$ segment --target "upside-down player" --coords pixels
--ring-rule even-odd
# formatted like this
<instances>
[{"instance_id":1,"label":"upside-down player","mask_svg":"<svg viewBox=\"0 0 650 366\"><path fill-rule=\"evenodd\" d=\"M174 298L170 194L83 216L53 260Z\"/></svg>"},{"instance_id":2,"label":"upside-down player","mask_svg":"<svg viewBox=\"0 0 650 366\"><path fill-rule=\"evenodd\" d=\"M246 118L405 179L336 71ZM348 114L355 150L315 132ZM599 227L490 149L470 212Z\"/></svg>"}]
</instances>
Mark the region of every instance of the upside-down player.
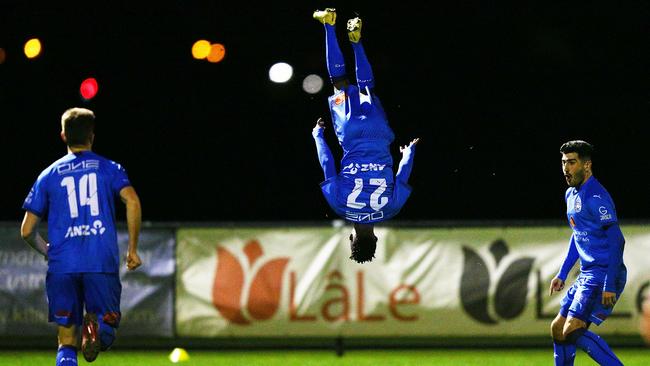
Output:
<instances>
[{"instance_id":1,"label":"upside-down player","mask_svg":"<svg viewBox=\"0 0 650 366\"><path fill-rule=\"evenodd\" d=\"M119 275L119 258L115 220L115 201L118 197L125 203L129 240L126 264L130 271L142 265L137 252L137 247L141 218L140 201L122 166L92 152L95 117L92 111L80 108L72 108L63 113L61 137L67 146L68 154L53 163L40 174L24 202L23 207L26 211L21 228L21 235L30 246L45 256L48 261L46 286L49 308L49 321L58 324L58 348L56 366L77 366L77 328L83 324L81 348L85 359L89 362L94 361L100 350L108 350L115 338L115 331L120 321L120 305L121 285ZM48 244L37 231L37 224L44 215L48 217Z\"/></svg>"},{"instance_id":2,"label":"upside-down player","mask_svg":"<svg viewBox=\"0 0 650 366\"><path fill-rule=\"evenodd\" d=\"M592 159L593 147L585 141L577 140L567 142L561 146L563 172L570 188L566 191L567 217L573 232L570 241L567 255L559 272L550 285L550 293L561 290L569 272L579 258L581 263L580 274L562 300L559 313L552 323L551 328L554 344L555 366L573 366L577 346L601 365L623 365L602 338L588 330L591 323L599 325L610 315L625 286L627 273L623 260L623 253L625 240L618 224L614 203L608 192L592 174Z\"/></svg>"},{"instance_id":3,"label":"upside-down player","mask_svg":"<svg viewBox=\"0 0 650 366\"><path fill-rule=\"evenodd\" d=\"M322 119L318 120L312 132L325 180L320 186L328 203L337 214L354 224L354 234L350 234L352 259L360 263L373 260L377 239L374 233L374 223L392 218L398 213L411 193L408 179L412 169L415 147L420 139L414 139L407 145L400 148L402 157L397 174L393 178L393 163L389 148L394 136L380 102L373 90L375 84L372 71L361 42L361 21L358 17L347 22L348 36L355 54L357 86L350 84L347 79L344 58L337 41L335 30L336 10L329 8L322 11L315 11L313 17L325 26L327 68L334 87L334 94L328 98L335 133L343 150L340 172L337 173L332 154L323 137L324 123Z\"/></svg>"}]
</instances>

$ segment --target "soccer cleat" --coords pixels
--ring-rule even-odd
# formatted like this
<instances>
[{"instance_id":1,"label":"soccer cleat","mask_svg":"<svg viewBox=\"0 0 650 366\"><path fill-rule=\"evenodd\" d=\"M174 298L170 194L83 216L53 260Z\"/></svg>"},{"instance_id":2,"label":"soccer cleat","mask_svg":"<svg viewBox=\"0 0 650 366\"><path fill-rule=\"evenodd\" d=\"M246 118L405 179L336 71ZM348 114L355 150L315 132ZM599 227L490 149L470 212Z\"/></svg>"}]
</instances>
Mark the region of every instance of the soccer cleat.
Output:
<instances>
[{"instance_id":1,"label":"soccer cleat","mask_svg":"<svg viewBox=\"0 0 650 366\"><path fill-rule=\"evenodd\" d=\"M319 21L324 24L326 24L335 25L336 17L336 10L333 8L327 8L323 10L318 10L314 11L313 16L313 18Z\"/></svg>"},{"instance_id":2,"label":"soccer cleat","mask_svg":"<svg viewBox=\"0 0 650 366\"><path fill-rule=\"evenodd\" d=\"M361 32L362 22L360 18L357 17L352 19L348 20L347 24L348 36L350 41L356 43L360 41L361 37Z\"/></svg>"},{"instance_id":3,"label":"soccer cleat","mask_svg":"<svg viewBox=\"0 0 650 366\"><path fill-rule=\"evenodd\" d=\"M93 362L97 357L100 351L101 345L99 335L99 325L97 319L97 315L94 313L86 313L84 317L82 328L82 343L81 347L84 358L88 362Z\"/></svg>"}]
</instances>

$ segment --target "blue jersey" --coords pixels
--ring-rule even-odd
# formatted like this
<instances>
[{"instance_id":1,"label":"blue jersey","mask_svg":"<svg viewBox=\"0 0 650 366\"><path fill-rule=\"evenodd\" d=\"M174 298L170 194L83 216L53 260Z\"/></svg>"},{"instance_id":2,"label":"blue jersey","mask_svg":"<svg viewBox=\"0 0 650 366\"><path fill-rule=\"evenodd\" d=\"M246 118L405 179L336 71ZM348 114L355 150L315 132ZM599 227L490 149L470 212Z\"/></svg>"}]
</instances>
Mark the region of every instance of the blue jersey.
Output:
<instances>
[{"instance_id":1,"label":"blue jersey","mask_svg":"<svg viewBox=\"0 0 650 366\"><path fill-rule=\"evenodd\" d=\"M622 262L622 255L612 255L610 249L613 244L605 232L608 227L617 224L617 213L612 199L607 191L594 177L590 177L587 181L578 188L570 187L566 192L565 196L567 207L567 218L573 231L572 241L581 262L581 273L596 282L603 283L607 275L608 267L615 257L620 258L620 263L611 263L620 267L615 273L621 275L625 268ZM615 278L608 281L614 283ZM621 245L620 251L624 250Z\"/></svg>"},{"instance_id":2,"label":"blue jersey","mask_svg":"<svg viewBox=\"0 0 650 366\"><path fill-rule=\"evenodd\" d=\"M337 214L349 221L364 223L373 223L391 218L399 212L411 193L411 189L407 182L413 155L410 151L406 154L408 160L402 163L409 167L393 178L393 162L390 152L390 145L394 139L394 135L390 127L378 97L372 93L362 94L356 86L351 85L328 98L336 135L343 150L340 173L327 178L321 185L321 189L328 203Z\"/></svg>"},{"instance_id":3,"label":"blue jersey","mask_svg":"<svg viewBox=\"0 0 650 366\"><path fill-rule=\"evenodd\" d=\"M55 162L41 173L24 201L23 208L40 217L48 216L48 235L49 243L48 256L49 272L54 273L101 272L114 273L119 272L119 257L115 224L115 201L121 189L130 185L125 169L120 165L90 151L70 153Z\"/></svg>"}]
</instances>

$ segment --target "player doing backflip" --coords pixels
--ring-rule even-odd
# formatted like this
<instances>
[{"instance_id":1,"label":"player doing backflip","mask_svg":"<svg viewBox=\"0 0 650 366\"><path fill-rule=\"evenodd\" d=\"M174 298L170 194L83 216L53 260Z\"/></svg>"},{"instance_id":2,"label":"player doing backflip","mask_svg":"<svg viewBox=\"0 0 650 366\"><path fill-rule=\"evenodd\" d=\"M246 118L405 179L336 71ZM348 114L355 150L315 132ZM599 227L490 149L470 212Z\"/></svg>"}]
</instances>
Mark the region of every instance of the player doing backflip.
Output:
<instances>
[{"instance_id":1,"label":"player doing backflip","mask_svg":"<svg viewBox=\"0 0 650 366\"><path fill-rule=\"evenodd\" d=\"M337 41L335 30L336 10L329 8L314 12L313 17L324 25L325 32L327 69L334 88L334 93L328 100L335 133L343 150L340 171L336 170L332 154L324 138L324 121L319 118L312 132L316 145L320 164L326 180L321 183L321 189L328 203L337 214L354 225L354 234L350 235L352 254L351 258L360 263L373 260L377 239L374 233L374 223L389 219L398 213L411 193L408 179L412 169L417 138L401 148L402 158L397 173L393 178L393 163L389 147L395 137L389 125L383 108L373 89L375 85L373 73L361 42L361 18L350 19L347 24L348 35L355 56L357 85L350 84L347 79L344 58Z\"/></svg>"}]
</instances>

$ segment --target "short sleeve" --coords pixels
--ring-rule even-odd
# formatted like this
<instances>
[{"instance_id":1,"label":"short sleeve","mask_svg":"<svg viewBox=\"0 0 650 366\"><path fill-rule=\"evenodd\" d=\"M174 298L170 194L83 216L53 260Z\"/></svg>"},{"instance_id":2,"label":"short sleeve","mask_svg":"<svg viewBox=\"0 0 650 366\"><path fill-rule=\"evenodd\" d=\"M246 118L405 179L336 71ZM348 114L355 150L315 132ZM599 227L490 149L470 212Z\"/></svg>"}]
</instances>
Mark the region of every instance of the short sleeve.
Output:
<instances>
[{"instance_id":1,"label":"short sleeve","mask_svg":"<svg viewBox=\"0 0 650 366\"><path fill-rule=\"evenodd\" d=\"M24 201L23 206L22 206L24 210L31 212L40 217L44 217L47 212L48 197L46 184L47 180L47 175L41 175L34 184L31 189Z\"/></svg>"},{"instance_id":2,"label":"short sleeve","mask_svg":"<svg viewBox=\"0 0 650 366\"><path fill-rule=\"evenodd\" d=\"M131 186L131 184L126 171L122 165L113 162L113 178L111 184L112 189L115 195L118 195L122 188L129 186Z\"/></svg>"}]
</instances>

